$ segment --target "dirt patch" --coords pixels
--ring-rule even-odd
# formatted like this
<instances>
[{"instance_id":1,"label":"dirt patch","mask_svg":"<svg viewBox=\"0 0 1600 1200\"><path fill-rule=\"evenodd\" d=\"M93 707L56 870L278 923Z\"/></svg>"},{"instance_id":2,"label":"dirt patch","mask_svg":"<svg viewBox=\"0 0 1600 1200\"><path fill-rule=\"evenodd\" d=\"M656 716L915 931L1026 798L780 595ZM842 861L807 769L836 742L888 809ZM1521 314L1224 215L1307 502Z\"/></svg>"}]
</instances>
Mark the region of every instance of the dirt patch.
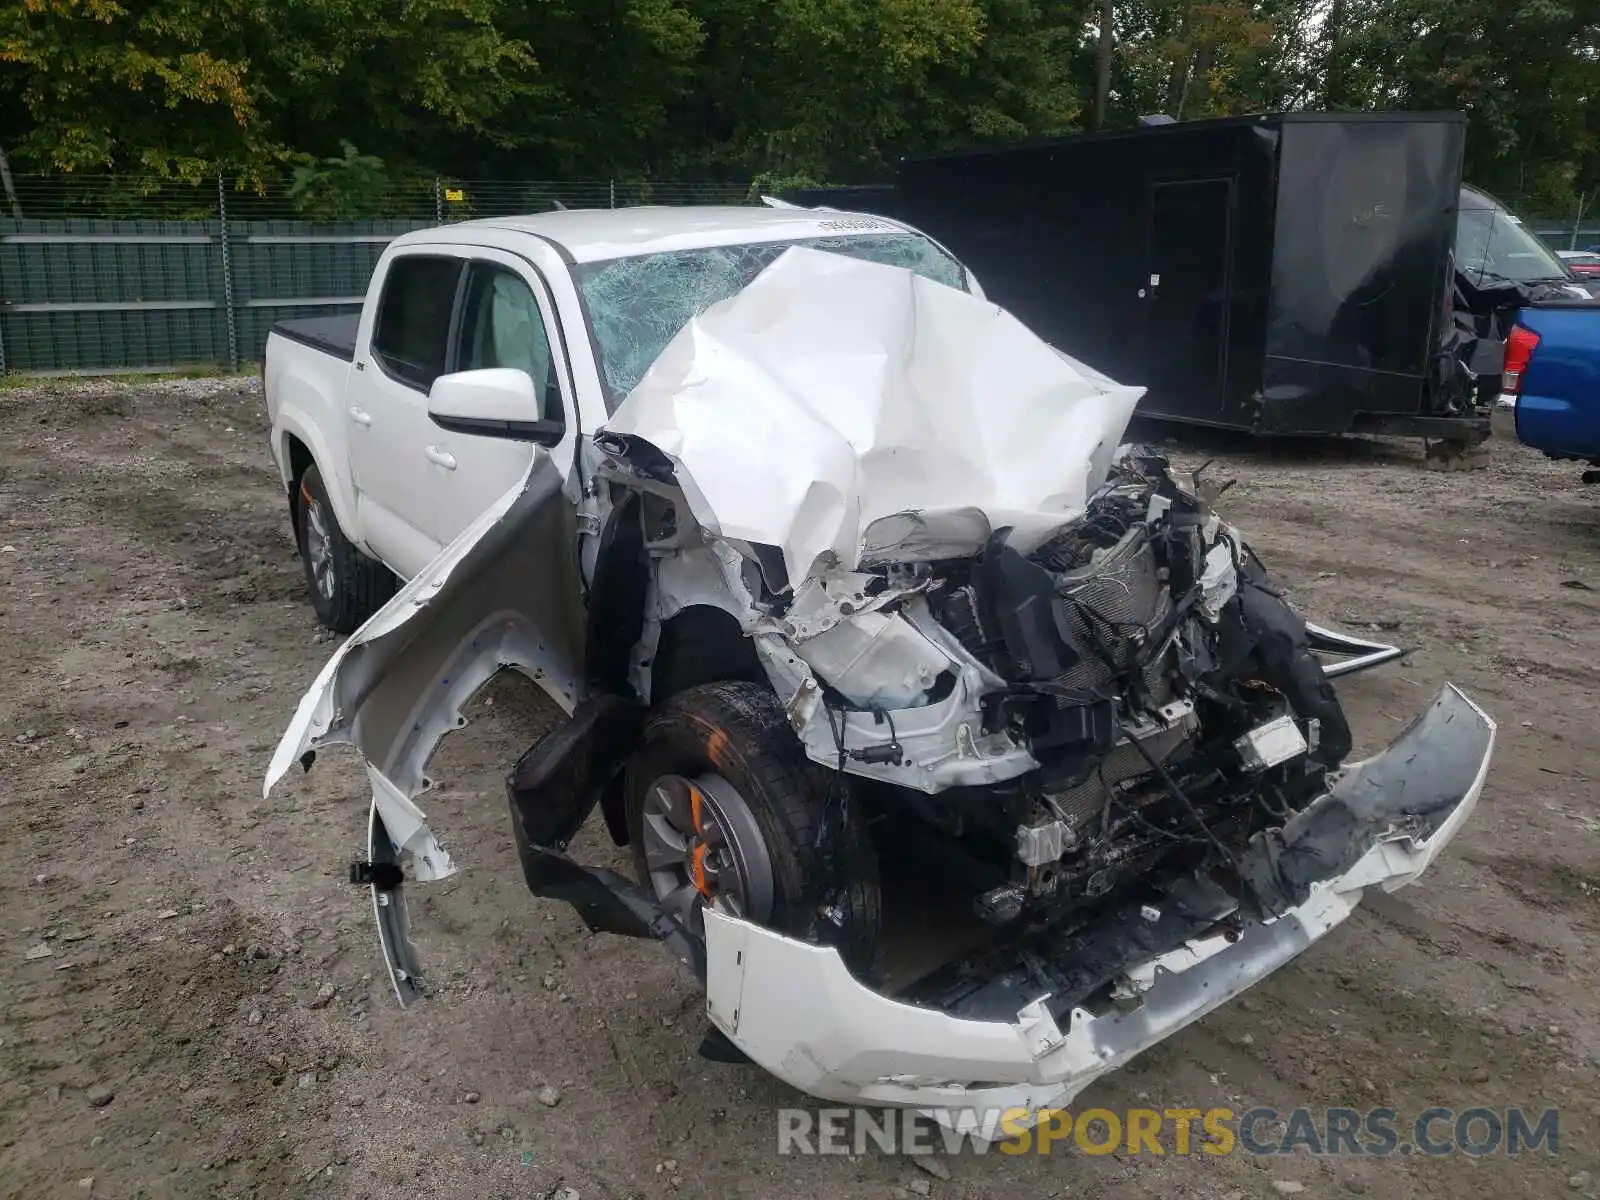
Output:
<instances>
[{"instance_id":1,"label":"dirt patch","mask_svg":"<svg viewBox=\"0 0 1600 1200\"><path fill-rule=\"evenodd\" d=\"M1487 858L1482 863L1518 898L1535 907L1568 916L1571 920L1592 925L1596 913L1600 911L1600 885L1565 863L1544 861L1517 855L1505 855Z\"/></svg>"},{"instance_id":2,"label":"dirt patch","mask_svg":"<svg viewBox=\"0 0 1600 1200\"><path fill-rule=\"evenodd\" d=\"M1433 473L1413 447L1325 442L1264 451L1232 440L1174 447L1180 458L1237 480L1224 505L1314 618L1399 639L1411 657L1341 688L1362 749L1386 743L1446 679L1463 685L1501 722L1496 762L1476 818L1420 886L1381 899L1259 989L1096 1085L1085 1102L1116 1107L1392 1106L1408 1120L1426 1106L1560 1108L1559 1156L1211 1157L965 1157L940 1179L886 1156L779 1158L774 1109L807 1102L756 1068L712 1065L694 1053L705 1027L697 990L655 947L587 934L568 908L531 900L518 873L502 792L504 769L553 716L527 683L497 680L438 756L428 814L466 868L443 886L415 889L413 924L437 994L402 1014L384 980L365 896L342 880L363 842L367 788L352 756L332 754L264 801L260 779L280 730L332 647L314 627L266 447L259 395L248 382L0 390L0 653L0 812L9 877L0 892L0 1193L16 1197L106 1195L552 1196L894 1196L1254 1196L1372 1194L1387 1197L1585 1195L1600 1107L1600 954L1596 953L1600 836L1593 726L1600 644L1594 591L1600 588L1600 496L1579 486L1577 470L1495 442L1481 471ZM588 828L574 852L621 869L624 856Z\"/></svg>"}]
</instances>

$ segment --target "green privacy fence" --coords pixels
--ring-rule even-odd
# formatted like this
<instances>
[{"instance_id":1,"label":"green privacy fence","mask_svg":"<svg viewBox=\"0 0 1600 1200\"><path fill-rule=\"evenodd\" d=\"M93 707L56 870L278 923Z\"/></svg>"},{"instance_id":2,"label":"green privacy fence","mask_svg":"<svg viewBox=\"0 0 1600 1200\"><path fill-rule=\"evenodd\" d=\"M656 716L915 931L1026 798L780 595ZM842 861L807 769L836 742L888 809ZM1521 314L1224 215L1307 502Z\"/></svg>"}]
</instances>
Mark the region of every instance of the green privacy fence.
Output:
<instances>
[{"instance_id":1,"label":"green privacy fence","mask_svg":"<svg viewBox=\"0 0 1600 1200\"><path fill-rule=\"evenodd\" d=\"M295 221L203 222L82 220L0 221L0 372L87 373L214 366L235 369L260 358L270 325L282 319L350 311L359 305L378 257L392 237L430 222L380 221L321 226Z\"/></svg>"},{"instance_id":2,"label":"green privacy fence","mask_svg":"<svg viewBox=\"0 0 1600 1200\"><path fill-rule=\"evenodd\" d=\"M270 327L279 320L351 312L360 305L375 264L389 241L403 232L472 217L543 211L559 206L610 207L633 203L739 203L747 198L744 187L697 184L618 185L614 182L450 184L437 180L383 219L324 223L293 219L287 198L239 193L219 180L212 191L166 204L116 205L118 220L97 214L76 194L21 188L23 218L0 218L0 373L78 374L218 368L233 369L260 360ZM160 215L120 217L130 207L151 210Z\"/></svg>"}]
</instances>

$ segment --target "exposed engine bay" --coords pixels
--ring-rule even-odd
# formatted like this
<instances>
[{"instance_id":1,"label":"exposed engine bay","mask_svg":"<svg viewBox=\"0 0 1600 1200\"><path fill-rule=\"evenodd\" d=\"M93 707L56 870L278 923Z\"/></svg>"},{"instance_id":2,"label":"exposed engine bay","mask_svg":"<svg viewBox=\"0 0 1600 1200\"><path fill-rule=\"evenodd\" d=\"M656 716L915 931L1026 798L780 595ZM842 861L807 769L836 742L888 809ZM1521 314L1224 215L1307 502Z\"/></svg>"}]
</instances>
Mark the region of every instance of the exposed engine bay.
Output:
<instances>
[{"instance_id":1,"label":"exposed engine bay","mask_svg":"<svg viewBox=\"0 0 1600 1200\"><path fill-rule=\"evenodd\" d=\"M805 754L832 774L819 811L819 875L806 937L843 947L851 964L871 974L876 930L848 897L878 882L875 864L859 879L848 870L878 852L851 846L850 806L865 809L867 825L904 843L907 820L947 843L938 855L947 889L967 888L971 911L999 937L1067 924L1131 891L1154 896L1168 879L1207 891L1210 906L1231 913L1250 880L1237 861L1261 832L1280 827L1321 794L1351 748L1350 729L1306 627L1242 537L1154 452L1125 447L1081 515L1022 548L1013 528L992 529L977 509L877 522L855 569L827 568L790 587L769 547L707 545L700 529L683 538L672 482L649 448L602 434L607 477L621 484L636 470L656 480L639 512L645 544L656 546L649 611L678 603L684 560L717 562L727 587L719 602L736 611ZM702 881L676 913L688 929L700 928L694 909L718 902ZM1232 876L1232 889L1201 879L1215 870ZM653 628L635 657L650 662ZM634 679L645 694L652 677L642 670ZM657 898L671 905L671 879Z\"/></svg>"},{"instance_id":2,"label":"exposed engine bay","mask_svg":"<svg viewBox=\"0 0 1600 1200\"><path fill-rule=\"evenodd\" d=\"M571 902L591 929L658 940L706 987L709 1055L748 1058L816 1097L928 1108L1063 1104L1091 1081L1257 982L1348 916L1366 888L1406 885L1430 863L1477 803L1493 747L1494 722L1450 687L1385 752L1351 763L1352 734L1329 676L1388 662L1402 651L1307 625L1213 502L1224 489L1120 440L1139 394L1052 350L991 304L899 269L790 249L743 291L686 326L582 451L572 477L541 464L348 641L308 692L273 759L267 786L329 742L353 741L366 757L373 793L368 857L351 875L370 890L386 960L402 1003L425 994L404 888L456 870L417 804L431 753L484 681L508 666L535 679L568 715L514 764L507 790L525 881L535 896ZM579 862L567 849L593 812L634 859L634 878ZM938 935L908 956L896 931L908 925Z\"/></svg>"}]
</instances>

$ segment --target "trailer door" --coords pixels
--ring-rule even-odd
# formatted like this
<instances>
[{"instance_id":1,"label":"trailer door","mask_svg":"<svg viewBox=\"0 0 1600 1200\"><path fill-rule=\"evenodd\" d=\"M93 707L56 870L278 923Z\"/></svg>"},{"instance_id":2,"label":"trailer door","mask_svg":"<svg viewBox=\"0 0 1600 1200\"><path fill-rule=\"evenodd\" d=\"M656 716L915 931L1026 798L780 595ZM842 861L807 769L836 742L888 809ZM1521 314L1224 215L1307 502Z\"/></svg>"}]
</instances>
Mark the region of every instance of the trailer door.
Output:
<instances>
[{"instance_id":1,"label":"trailer door","mask_svg":"<svg viewBox=\"0 0 1600 1200\"><path fill-rule=\"evenodd\" d=\"M1229 269L1231 254L1232 180L1223 178L1158 182L1151 188L1147 271L1139 291L1145 307L1145 381L1151 390L1146 411L1199 420L1217 420L1221 413L1228 329Z\"/></svg>"}]
</instances>

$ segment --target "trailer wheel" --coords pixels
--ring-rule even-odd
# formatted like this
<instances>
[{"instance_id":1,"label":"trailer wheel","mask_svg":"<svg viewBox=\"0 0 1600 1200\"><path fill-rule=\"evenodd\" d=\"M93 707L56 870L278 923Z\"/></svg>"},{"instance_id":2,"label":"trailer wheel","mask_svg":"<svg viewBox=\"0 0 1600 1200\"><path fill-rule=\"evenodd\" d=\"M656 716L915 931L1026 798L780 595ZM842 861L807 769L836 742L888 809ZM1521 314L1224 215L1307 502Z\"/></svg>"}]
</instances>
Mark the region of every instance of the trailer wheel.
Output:
<instances>
[{"instance_id":1,"label":"trailer wheel","mask_svg":"<svg viewBox=\"0 0 1600 1200\"><path fill-rule=\"evenodd\" d=\"M864 825L852 809L842 832L836 830L826 862L816 846L829 806L830 775L807 759L770 687L749 682L724 681L693 687L675 695L647 720L639 748L626 768L625 789L630 840L640 880L693 935L704 938L704 911L708 905L795 937L820 936L838 948L848 964L859 969L869 965L881 914L877 870ZM826 917L818 911L831 900Z\"/></svg>"},{"instance_id":2,"label":"trailer wheel","mask_svg":"<svg viewBox=\"0 0 1600 1200\"><path fill-rule=\"evenodd\" d=\"M316 616L321 624L337 633L350 634L388 600L395 590L395 576L381 563L364 554L351 543L339 525L318 468L313 464L301 475L298 486L297 536L306 578Z\"/></svg>"}]
</instances>

